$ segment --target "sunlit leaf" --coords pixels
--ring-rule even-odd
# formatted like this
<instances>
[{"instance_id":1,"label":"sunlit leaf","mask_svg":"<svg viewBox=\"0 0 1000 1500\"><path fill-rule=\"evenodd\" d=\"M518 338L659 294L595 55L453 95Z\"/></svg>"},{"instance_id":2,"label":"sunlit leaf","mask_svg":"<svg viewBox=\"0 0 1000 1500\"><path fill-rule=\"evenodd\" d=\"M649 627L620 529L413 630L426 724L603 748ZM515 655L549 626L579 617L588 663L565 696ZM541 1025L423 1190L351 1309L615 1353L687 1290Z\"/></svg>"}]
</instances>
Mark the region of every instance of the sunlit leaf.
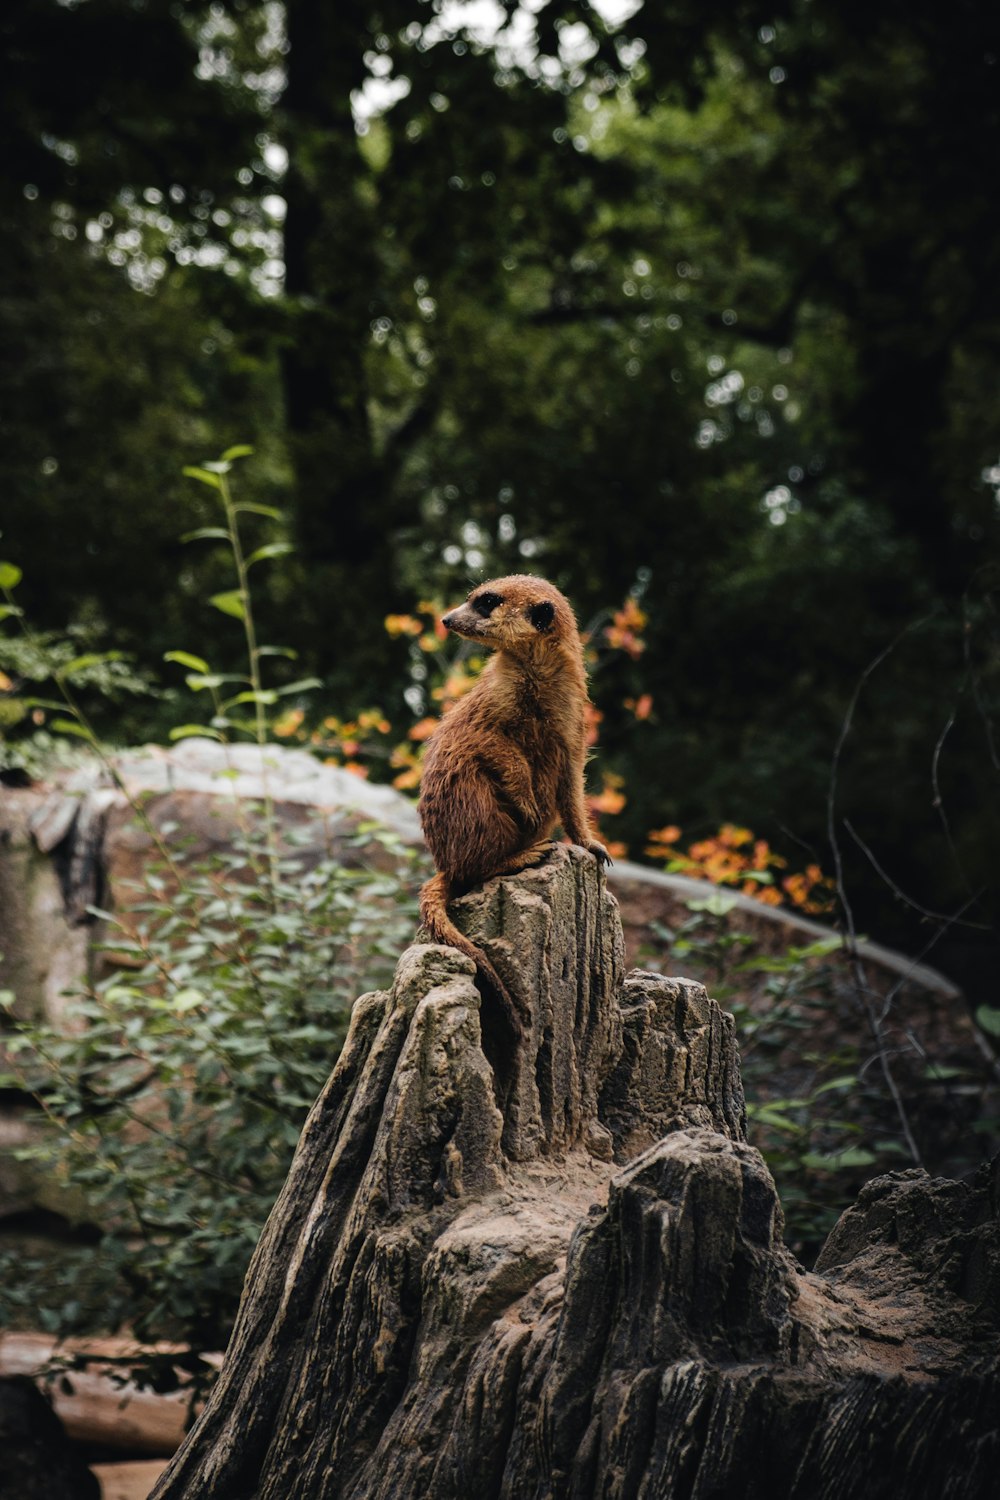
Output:
<instances>
[{"instance_id":1,"label":"sunlit leaf","mask_svg":"<svg viewBox=\"0 0 1000 1500\"><path fill-rule=\"evenodd\" d=\"M22 570L15 564L0 560L0 588L9 590L17 586L23 575Z\"/></svg>"},{"instance_id":2,"label":"sunlit leaf","mask_svg":"<svg viewBox=\"0 0 1000 1500\"><path fill-rule=\"evenodd\" d=\"M221 489L221 481L217 474L210 472L206 469L198 466L185 466L182 471L184 475L216 489Z\"/></svg>"},{"instance_id":3,"label":"sunlit leaf","mask_svg":"<svg viewBox=\"0 0 1000 1500\"><path fill-rule=\"evenodd\" d=\"M176 1013L183 1014L195 1010L204 1003L205 997L201 991L191 987L187 987L180 990L171 997L170 1006Z\"/></svg>"},{"instance_id":4,"label":"sunlit leaf","mask_svg":"<svg viewBox=\"0 0 1000 1500\"><path fill-rule=\"evenodd\" d=\"M229 542L229 534L225 529L217 527L204 527L182 534L180 540L185 543L200 539L212 539Z\"/></svg>"},{"instance_id":5,"label":"sunlit leaf","mask_svg":"<svg viewBox=\"0 0 1000 1500\"><path fill-rule=\"evenodd\" d=\"M209 603L225 614L241 620L246 618L245 601L241 590L230 590L211 596Z\"/></svg>"},{"instance_id":6,"label":"sunlit leaf","mask_svg":"<svg viewBox=\"0 0 1000 1500\"><path fill-rule=\"evenodd\" d=\"M94 739L93 734L81 724L74 720L63 718L58 718L51 721L50 727L53 731L63 734L72 735L92 743Z\"/></svg>"},{"instance_id":7,"label":"sunlit leaf","mask_svg":"<svg viewBox=\"0 0 1000 1500\"><path fill-rule=\"evenodd\" d=\"M246 703L257 703L267 705L273 705L277 700L277 692L272 690L264 690L258 691L251 690L241 693L230 699L223 705L227 709L231 707Z\"/></svg>"},{"instance_id":8,"label":"sunlit leaf","mask_svg":"<svg viewBox=\"0 0 1000 1500\"><path fill-rule=\"evenodd\" d=\"M247 559L247 566L249 567L260 561L288 554L294 550L293 545L288 542L276 542L263 545L255 550Z\"/></svg>"},{"instance_id":9,"label":"sunlit leaf","mask_svg":"<svg viewBox=\"0 0 1000 1500\"><path fill-rule=\"evenodd\" d=\"M292 648L266 645L257 648L257 657L270 656L279 656L294 660L298 658L298 652Z\"/></svg>"},{"instance_id":10,"label":"sunlit leaf","mask_svg":"<svg viewBox=\"0 0 1000 1500\"><path fill-rule=\"evenodd\" d=\"M59 678L71 677L91 667L107 662L121 660L122 654L119 650L105 653L88 653L75 658L69 662L57 668L55 675Z\"/></svg>"},{"instance_id":11,"label":"sunlit leaf","mask_svg":"<svg viewBox=\"0 0 1000 1500\"><path fill-rule=\"evenodd\" d=\"M221 456L222 461L228 463L241 458L251 456L254 452L254 447L244 444L237 444L225 450Z\"/></svg>"},{"instance_id":12,"label":"sunlit leaf","mask_svg":"<svg viewBox=\"0 0 1000 1500\"><path fill-rule=\"evenodd\" d=\"M208 673L210 669L209 664L201 658L190 653L182 651L171 651L164 654L163 661L173 662L199 673Z\"/></svg>"},{"instance_id":13,"label":"sunlit leaf","mask_svg":"<svg viewBox=\"0 0 1000 1500\"><path fill-rule=\"evenodd\" d=\"M314 677L309 677L277 689L277 696L285 696L322 687L323 683L321 679Z\"/></svg>"},{"instance_id":14,"label":"sunlit leaf","mask_svg":"<svg viewBox=\"0 0 1000 1500\"><path fill-rule=\"evenodd\" d=\"M282 512L278 509L254 502L244 502L237 503L233 508L236 512L260 515L276 520L282 520Z\"/></svg>"},{"instance_id":15,"label":"sunlit leaf","mask_svg":"<svg viewBox=\"0 0 1000 1500\"><path fill-rule=\"evenodd\" d=\"M217 730L208 726L197 724L185 724L171 728L169 735L170 741L175 741L190 737L208 737L223 743L225 737Z\"/></svg>"}]
</instances>

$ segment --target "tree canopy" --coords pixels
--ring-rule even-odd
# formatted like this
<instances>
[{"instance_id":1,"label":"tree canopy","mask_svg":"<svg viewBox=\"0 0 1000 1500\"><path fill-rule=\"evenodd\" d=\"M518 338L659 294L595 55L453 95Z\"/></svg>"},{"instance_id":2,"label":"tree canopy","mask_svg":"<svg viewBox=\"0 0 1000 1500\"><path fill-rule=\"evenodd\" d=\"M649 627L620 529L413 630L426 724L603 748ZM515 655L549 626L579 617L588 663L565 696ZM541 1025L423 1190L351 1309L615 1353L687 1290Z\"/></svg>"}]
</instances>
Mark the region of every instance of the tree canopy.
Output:
<instances>
[{"instance_id":1,"label":"tree canopy","mask_svg":"<svg viewBox=\"0 0 1000 1500\"><path fill-rule=\"evenodd\" d=\"M287 0L9 0L0 22L5 63L1 410L4 550L25 570L24 601L41 625L99 627L148 667L215 628L199 602L219 565L210 547L195 557L177 538L205 521L207 502L180 468L237 441L255 444L249 498L286 507L297 550L276 567L261 607L270 626L326 684L332 709L400 705L405 657L382 620L424 596L460 597L474 579L517 569L543 572L568 592L585 623L632 593L649 616L645 654L599 667L603 761L624 776L623 836L638 851L648 828L670 819L694 830L733 818L830 863L831 824L868 930L919 946L923 929L891 889L988 927L995 919L998 494L1000 490L1000 221L989 163L1000 158L1000 14L972 1L864 6L823 0L641 4ZM626 706L641 690L653 699L641 725Z\"/></svg>"}]
</instances>

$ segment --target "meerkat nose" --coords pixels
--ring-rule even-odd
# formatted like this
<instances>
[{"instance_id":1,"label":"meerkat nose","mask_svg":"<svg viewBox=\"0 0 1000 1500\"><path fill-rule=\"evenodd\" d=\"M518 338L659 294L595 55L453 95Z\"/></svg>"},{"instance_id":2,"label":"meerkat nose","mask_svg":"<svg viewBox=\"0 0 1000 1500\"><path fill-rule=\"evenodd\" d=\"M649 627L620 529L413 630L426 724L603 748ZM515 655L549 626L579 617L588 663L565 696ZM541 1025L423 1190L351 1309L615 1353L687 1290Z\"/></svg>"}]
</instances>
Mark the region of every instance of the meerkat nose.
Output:
<instances>
[{"instance_id":1,"label":"meerkat nose","mask_svg":"<svg viewBox=\"0 0 1000 1500\"><path fill-rule=\"evenodd\" d=\"M452 620L453 616L449 614L443 617L441 622L445 628L451 628Z\"/></svg>"}]
</instances>

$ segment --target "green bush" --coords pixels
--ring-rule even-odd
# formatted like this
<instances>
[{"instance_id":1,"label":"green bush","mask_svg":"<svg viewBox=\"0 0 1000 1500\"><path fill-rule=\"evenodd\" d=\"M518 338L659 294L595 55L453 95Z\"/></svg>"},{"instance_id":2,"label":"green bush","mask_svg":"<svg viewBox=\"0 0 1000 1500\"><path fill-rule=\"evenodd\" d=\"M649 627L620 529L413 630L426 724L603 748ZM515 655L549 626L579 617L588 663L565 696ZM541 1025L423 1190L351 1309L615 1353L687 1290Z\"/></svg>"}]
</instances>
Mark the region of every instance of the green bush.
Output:
<instances>
[{"instance_id":1,"label":"green bush","mask_svg":"<svg viewBox=\"0 0 1000 1500\"><path fill-rule=\"evenodd\" d=\"M105 913L113 932L102 948L110 972L75 998L68 1032L26 1024L11 1041L17 1083L41 1101L46 1123L39 1142L20 1154L42 1164L100 1233L97 1243L69 1251L61 1291L52 1297L48 1264L25 1264L23 1254L0 1255L0 1320L26 1312L61 1334L126 1325L141 1339L175 1338L200 1350L224 1347L250 1254L287 1171L300 1130L338 1055L355 995L390 982L395 959L414 935L413 852L375 825L361 825L339 859L328 858L311 868L293 852L270 861L262 820L230 852L199 863L153 868L143 882L146 896L126 921Z\"/></svg>"},{"instance_id":2,"label":"green bush","mask_svg":"<svg viewBox=\"0 0 1000 1500\"><path fill-rule=\"evenodd\" d=\"M251 1251L286 1175L303 1122L338 1057L356 995L389 983L396 959L415 933L417 853L379 825L363 822L317 862L306 850L326 847L308 830L282 831L270 796L242 807L241 833L227 852L194 861L173 828L156 828L125 786L94 724L89 701L146 688L117 653L81 652L69 642L30 631L15 597L21 570L0 561L0 621L7 621L2 647L15 687L12 712L25 731L5 764L31 770L58 740L100 759L154 845L155 855L126 914L92 910L109 934L93 953L102 975L76 995L61 1029L21 1022L5 1046L11 1071L0 1082L34 1096L42 1112L37 1142L19 1153L56 1185L85 1242L33 1259L19 1246L0 1251L0 1323L21 1320L62 1335L126 1327L141 1340L174 1339L193 1348L191 1360L152 1359L135 1372L163 1388L185 1364L198 1382L208 1376L197 1352L225 1347ZM222 545L230 555L234 585L206 601L243 630L246 672L223 675L186 649L166 656L187 672L187 687L212 705L205 724L180 724L170 738L193 734L268 743L273 709L319 685L309 679L270 689L261 677L264 663L293 654L258 642L250 586L251 570L288 550L281 539L245 549L239 530L242 516L281 522L279 512L233 499L228 474L252 450L242 445L189 474L217 498L221 524L189 537ZM28 695L43 683L49 698Z\"/></svg>"}]
</instances>

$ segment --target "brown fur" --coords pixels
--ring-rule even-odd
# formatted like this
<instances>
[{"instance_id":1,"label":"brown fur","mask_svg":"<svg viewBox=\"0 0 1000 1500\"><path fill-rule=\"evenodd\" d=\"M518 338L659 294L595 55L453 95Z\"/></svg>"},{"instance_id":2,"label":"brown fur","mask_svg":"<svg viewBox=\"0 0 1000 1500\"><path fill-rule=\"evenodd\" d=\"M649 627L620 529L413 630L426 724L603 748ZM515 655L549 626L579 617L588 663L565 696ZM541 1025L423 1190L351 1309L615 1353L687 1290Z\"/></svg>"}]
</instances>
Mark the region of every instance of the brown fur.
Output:
<instances>
[{"instance_id":1,"label":"brown fur","mask_svg":"<svg viewBox=\"0 0 1000 1500\"><path fill-rule=\"evenodd\" d=\"M541 860L559 823L570 840L608 862L607 850L593 838L584 798L585 730L584 712L588 696L582 644L571 605L557 589L538 577L515 575L476 586L466 603L443 617L447 628L496 652L475 685L446 715L429 742L421 784L420 814L425 838L439 872L421 890L421 917L435 940L459 948L476 962L503 1004L515 1036L523 1031L511 997L481 950L459 932L446 913L450 898L497 875L513 873ZM492 596L500 600L488 614L484 612Z\"/></svg>"}]
</instances>

